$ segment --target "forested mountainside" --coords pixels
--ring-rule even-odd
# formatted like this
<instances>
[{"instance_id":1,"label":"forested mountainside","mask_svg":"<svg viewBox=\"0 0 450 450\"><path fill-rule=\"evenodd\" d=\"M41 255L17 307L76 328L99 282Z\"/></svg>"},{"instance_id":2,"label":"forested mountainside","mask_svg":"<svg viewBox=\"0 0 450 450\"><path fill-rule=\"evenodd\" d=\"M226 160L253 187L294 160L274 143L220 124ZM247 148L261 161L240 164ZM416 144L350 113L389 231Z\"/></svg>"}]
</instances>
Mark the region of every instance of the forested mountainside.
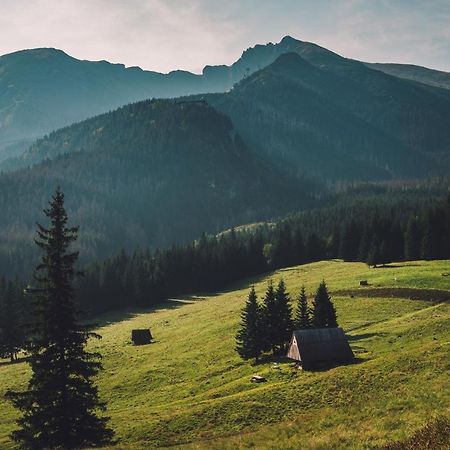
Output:
<instances>
[{"instance_id":1,"label":"forested mountainside","mask_svg":"<svg viewBox=\"0 0 450 450\"><path fill-rule=\"evenodd\" d=\"M232 118L234 124L247 143L267 155L276 163L293 167L299 172L326 179L380 179L418 177L436 174L449 174L450 163L450 91L402 80L368 68L361 63L324 53L309 59L321 66L313 65L294 52L281 56L272 64L241 81L231 92L202 97Z\"/></svg>"},{"instance_id":2,"label":"forested mountainside","mask_svg":"<svg viewBox=\"0 0 450 450\"><path fill-rule=\"evenodd\" d=\"M126 68L121 64L112 64L105 61L94 62L77 60L60 50L45 48L26 50L0 56L0 161L18 155L28 147L30 141L61 127L111 110L128 103L151 98L175 97L184 95L227 91L244 78L274 62L281 54L295 52L317 67L345 72L352 71L356 62L344 58L326 49L312 43L300 41L287 36L278 43L259 45L247 49L235 63L229 66L206 66L200 76L184 71L175 71L165 74L143 70L137 67ZM382 65L369 66L402 78L412 78L424 83L448 88L449 74L419 67L413 70L407 65Z\"/></svg>"},{"instance_id":3,"label":"forested mountainside","mask_svg":"<svg viewBox=\"0 0 450 450\"><path fill-rule=\"evenodd\" d=\"M134 104L59 131L42 140L32 150L47 159L31 168L0 174L0 225L2 229L0 246L1 274L23 272L22 264L32 265L33 256L32 252L35 223L55 186L60 185L66 195L68 211L72 221L80 226L80 243L84 260L103 257L122 248L162 247L196 238L203 232L216 232L231 226L271 217L311 205L312 184L291 179L269 165L245 145L228 118L204 103L180 103L168 100L153 100ZM54 158L61 148L66 152Z\"/></svg>"}]
</instances>

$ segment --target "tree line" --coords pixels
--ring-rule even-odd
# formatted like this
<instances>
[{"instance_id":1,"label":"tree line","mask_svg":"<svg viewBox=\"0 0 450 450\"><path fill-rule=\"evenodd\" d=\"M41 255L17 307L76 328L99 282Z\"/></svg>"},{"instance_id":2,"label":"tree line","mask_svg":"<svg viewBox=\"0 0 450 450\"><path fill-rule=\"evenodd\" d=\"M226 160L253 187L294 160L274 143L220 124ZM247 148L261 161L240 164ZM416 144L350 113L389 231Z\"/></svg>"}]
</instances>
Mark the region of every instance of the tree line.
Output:
<instances>
[{"instance_id":1,"label":"tree line","mask_svg":"<svg viewBox=\"0 0 450 450\"><path fill-rule=\"evenodd\" d=\"M284 353L294 330L313 328L333 328L338 326L336 311L325 282L322 281L316 291L311 307L309 307L305 287L301 287L296 303L296 309L292 310L290 297L286 290L285 282L281 279L275 289L271 281L269 283L261 305L258 301L254 286L250 290L247 301L241 313L241 324L236 336L236 350L243 359L255 358L256 362L264 352L271 351L273 355Z\"/></svg>"},{"instance_id":2,"label":"tree line","mask_svg":"<svg viewBox=\"0 0 450 450\"><path fill-rule=\"evenodd\" d=\"M173 296L198 292L216 291L237 280L262 274L279 268L328 259L340 258L346 261L359 261L375 266L393 261L450 258L450 199L429 209L412 210L407 214L399 216L395 209L377 210L371 214L366 211L345 221L345 214L337 214L327 230L317 227L317 232L309 226L308 219L302 216L289 218L274 225L267 224L241 231L231 230L220 235L204 236L189 244L155 252L137 251L130 255L123 252L101 263L88 267L84 278L80 280L78 300L84 309L92 312L134 305L153 305Z\"/></svg>"},{"instance_id":3,"label":"tree line","mask_svg":"<svg viewBox=\"0 0 450 450\"><path fill-rule=\"evenodd\" d=\"M232 229L219 235L203 235L197 240L185 245L175 245L165 250L140 250L130 253L123 251L114 256L87 266L83 268L85 275L77 281L76 301L84 312L93 313L132 306L147 306L154 305L174 296L199 292L208 292L220 290L230 283L244 278L256 276L279 268L327 259L339 258L348 261L359 261L375 266L393 261L450 258L450 197L429 208L424 206L406 209L371 205L366 208L362 205L358 208L332 208L306 212L273 224L268 223L240 230ZM0 308L5 308L5 295L0 295ZM24 288L19 284L17 292Z\"/></svg>"}]
</instances>

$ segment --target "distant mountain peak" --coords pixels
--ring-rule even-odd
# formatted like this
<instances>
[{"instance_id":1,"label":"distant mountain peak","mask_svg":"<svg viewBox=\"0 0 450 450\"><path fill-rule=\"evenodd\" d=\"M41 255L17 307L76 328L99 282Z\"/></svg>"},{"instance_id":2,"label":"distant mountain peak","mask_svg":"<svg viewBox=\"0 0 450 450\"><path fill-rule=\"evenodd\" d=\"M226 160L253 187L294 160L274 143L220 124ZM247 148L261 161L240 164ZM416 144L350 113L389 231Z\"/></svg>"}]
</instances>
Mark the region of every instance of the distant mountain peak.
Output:
<instances>
[{"instance_id":1,"label":"distant mountain peak","mask_svg":"<svg viewBox=\"0 0 450 450\"><path fill-rule=\"evenodd\" d=\"M36 48L20 50L18 51L3 55L2 58L30 57L31 56L32 58L41 59L58 56L60 57L73 58L62 50L50 47L43 47L41 48Z\"/></svg>"},{"instance_id":2,"label":"distant mountain peak","mask_svg":"<svg viewBox=\"0 0 450 450\"><path fill-rule=\"evenodd\" d=\"M297 39L296 39L289 35L287 35L283 37L279 43L280 44L285 44L283 45L290 44L296 44L301 43L303 42Z\"/></svg>"}]
</instances>

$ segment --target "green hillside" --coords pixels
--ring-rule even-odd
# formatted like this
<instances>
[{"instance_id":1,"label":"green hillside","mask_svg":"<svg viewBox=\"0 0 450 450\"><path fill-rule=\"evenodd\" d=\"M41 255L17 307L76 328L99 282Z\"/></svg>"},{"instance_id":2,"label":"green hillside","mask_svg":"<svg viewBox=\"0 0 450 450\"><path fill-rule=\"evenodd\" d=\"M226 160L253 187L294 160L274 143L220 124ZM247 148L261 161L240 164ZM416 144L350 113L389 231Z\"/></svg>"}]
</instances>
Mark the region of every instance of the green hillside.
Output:
<instances>
[{"instance_id":1,"label":"green hillside","mask_svg":"<svg viewBox=\"0 0 450 450\"><path fill-rule=\"evenodd\" d=\"M436 415L448 412L450 393L447 370L450 339L450 304L432 301L450 289L449 260L429 262L419 261L372 269L363 264L328 261L290 268L233 286L227 292L172 300L155 310L121 312L98 318L102 340L91 344L103 354L105 370L99 378L101 395L109 403L109 411L121 448L134 449L183 444L188 448L345 448L372 448L392 440L406 438ZM335 301L339 321L348 334L357 359L356 364L315 372L302 372L294 369L289 361L282 361L277 370L269 359L256 366L240 360L234 350L234 337L239 321L239 313L251 284L255 283L258 296L263 294L268 279L278 280L282 275L292 296L296 295L302 282L312 292L323 278L327 281ZM27 365L22 362L11 365L6 362L0 363L0 398L8 388L24 386L28 375ZM13 426L14 412L10 405L0 400L0 449L13 448L7 436ZM136 348L130 344L131 328L151 327L156 343ZM256 373L266 376L267 383L254 385L249 378ZM358 281L368 279L368 288L358 288Z\"/></svg>"},{"instance_id":2,"label":"green hillside","mask_svg":"<svg viewBox=\"0 0 450 450\"><path fill-rule=\"evenodd\" d=\"M17 273L30 273L20 265L33 261L34 255L29 245L38 214L58 184L68 197L68 212L81 229L80 241L84 246L82 253L87 260L107 257L123 248L131 251L137 248L164 248L174 243L190 242L204 232L218 232L231 226L283 215L310 205L311 184L293 180L274 168L245 144L236 132L230 119L204 103L193 103L164 100L154 100L129 105L112 112L60 130L32 146L27 154L32 164L38 156L46 160L30 168L0 175L0 223L3 233L0 243L0 273L13 277Z\"/></svg>"}]
</instances>

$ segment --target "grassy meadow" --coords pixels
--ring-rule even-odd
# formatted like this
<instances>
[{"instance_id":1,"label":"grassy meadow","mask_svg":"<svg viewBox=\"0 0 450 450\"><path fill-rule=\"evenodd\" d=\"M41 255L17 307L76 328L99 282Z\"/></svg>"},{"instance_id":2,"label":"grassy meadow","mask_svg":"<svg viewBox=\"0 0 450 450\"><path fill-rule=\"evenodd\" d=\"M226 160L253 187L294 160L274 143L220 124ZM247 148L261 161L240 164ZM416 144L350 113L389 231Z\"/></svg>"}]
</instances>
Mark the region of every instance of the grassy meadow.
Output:
<instances>
[{"instance_id":1,"label":"grassy meadow","mask_svg":"<svg viewBox=\"0 0 450 450\"><path fill-rule=\"evenodd\" d=\"M105 371L97 378L102 398L108 402L108 414L119 442L115 448L134 449L179 446L188 449L244 449L375 448L390 441L406 438L435 416L449 414L450 400L450 304L434 302L435 290L450 290L450 263L442 261L400 263L373 269L361 263L326 261L285 269L234 285L224 292L171 300L156 309L125 311L109 314L97 319L102 340L91 342L91 348L102 352ZM269 278L276 282L282 276L292 297L296 297L302 283L311 295L321 280L325 279L334 299L339 322L348 335L357 360L354 364L313 372L303 372L295 369L290 361L281 359L276 367L270 357L258 364L242 361L234 350L241 309L246 299L249 287L254 283L259 298L263 295ZM25 388L29 372L26 362L12 363L0 361L0 449L15 448L8 435L14 426L15 411L2 397L7 388ZM130 344L131 329L149 326L156 341L150 345L137 347ZM255 374L266 376L267 383L253 384L249 379ZM358 287L360 279L368 279L369 287ZM415 297L402 288L415 288Z\"/></svg>"}]
</instances>

